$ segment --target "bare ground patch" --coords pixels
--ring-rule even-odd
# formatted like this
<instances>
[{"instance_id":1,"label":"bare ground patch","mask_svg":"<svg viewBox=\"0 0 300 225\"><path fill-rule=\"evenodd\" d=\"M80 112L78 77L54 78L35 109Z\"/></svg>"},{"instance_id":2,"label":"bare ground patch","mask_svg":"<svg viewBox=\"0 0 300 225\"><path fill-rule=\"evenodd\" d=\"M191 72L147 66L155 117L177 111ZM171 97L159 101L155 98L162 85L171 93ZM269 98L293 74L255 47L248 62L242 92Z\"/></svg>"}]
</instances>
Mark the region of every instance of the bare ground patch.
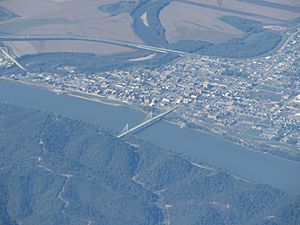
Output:
<instances>
[{"instance_id":1,"label":"bare ground patch","mask_svg":"<svg viewBox=\"0 0 300 225\"><path fill-rule=\"evenodd\" d=\"M161 22L163 26L166 30L166 36L169 42L173 43L183 39L200 40L216 43L225 41L235 36L238 36L242 34L240 31L223 22L218 18L224 15L229 15L231 14L216 11L211 9L202 8L179 2L173 2L163 9L160 15Z\"/></svg>"},{"instance_id":2,"label":"bare ground patch","mask_svg":"<svg viewBox=\"0 0 300 225\"><path fill-rule=\"evenodd\" d=\"M91 0L87 1L77 0L25 0L11 0L1 2L4 8L8 9L20 16L17 20L11 20L9 26L13 27L17 24L19 28L14 30L16 34L37 35L80 35L111 39L121 40L140 43L142 42L134 33L131 27L132 20L128 13L123 13L116 16L112 16L99 10L100 5L117 2L117 0ZM79 42L63 41L57 42L33 42L23 47L18 44L13 44L14 49L18 49L18 54L22 54L22 52L33 52L33 48L38 52L67 52L71 51L80 52L90 52L98 54L112 54L132 51L132 49L128 48L103 44L87 42L78 44ZM0 24L0 31L2 26L6 25ZM54 19L59 19L56 23ZM39 21L44 21L44 23L39 23ZM53 22L47 23L48 20ZM31 45L34 47L27 47Z\"/></svg>"},{"instance_id":3,"label":"bare ground patch","mask_svg":"<svg viewBox=\"0 0 300 225\"><path fill-rule=\"evenodd\" d=\"M61 52L67 52L72 53L70 52L85 53L91 53L99 55L110 55L130 52L134 51L134 49L113 45L101 43L97 43L82 41L73 41L62 40L58 41L41 41L19 42L5 42L5 45L12 48L15 55L20 56L28 54L44 53Z\"/></svg>"},{"instance_id":4,"label":"bare ground patch","mask_svg":"<svg viewBox=\"0 0 300 225\"><path fill-rule=\"evenodd\" d=\"M173 43L183 39L198 40L208 41L214 43L222 42L234 37L239 37L242 33L238 30L219 20L219 17L232 15L255 20L272 24L281 23L285 21L293 19L299 16L299 13L253 4L243 2L239 2L235 0L229 0L223 1L221 6L218 5L217 1L205 0L189 0L187 1L175 0L163 9L160 15L161 22L166 31L166 36L169 42ZM291 4L295 4L295 1L287 1ZM276 2L282 3L284 1L277 0Z\"/></svg>"}]
</instances>

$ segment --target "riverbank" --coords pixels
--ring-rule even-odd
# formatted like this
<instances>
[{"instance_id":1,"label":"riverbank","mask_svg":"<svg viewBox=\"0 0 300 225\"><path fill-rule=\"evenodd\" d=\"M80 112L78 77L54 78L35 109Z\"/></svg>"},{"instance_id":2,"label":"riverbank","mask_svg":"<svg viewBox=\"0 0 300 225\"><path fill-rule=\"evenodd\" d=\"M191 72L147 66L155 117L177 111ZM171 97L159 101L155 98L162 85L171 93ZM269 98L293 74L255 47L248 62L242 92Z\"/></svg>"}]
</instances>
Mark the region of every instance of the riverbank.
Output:
<instances>
[{"instance_id":1,"label":"riverbank","mask_svg":"<svg viewBox=\"0 0 300 225\"><path fill-rule=\"evenodd\" d=\"M275 148L271 150L263 149L259 147L244 141L241 137L236 137L227 134L227 132L209 127L204 124L198 124L200 123L195 124L186 120L179 115L174 112L173 116L164 119L165 122L172 124L180 128L187 128L199 133L216 136L219 138L225 139L231 143L239 146L245 150L255 151L261 154L267 154L273 157L276 157L280 159L286 160L300 164L298 159L289 155L287 151L282 151L281 149ZM62 94L73 97L114 107L124 107L134 111L142 113L146 116L149 112L149 110L153 110L153 108L147 108L147 106L138 105L133 103L126 102L116 99L106 97L91 93L82 92L77 90L67 89L62 90L46 84L36 83L24 80L17 80L6 77L0 77L0 79L12 82L16 82L22 84L32 86L38 88L44 89L52 92L58 95ZM163 110L158 110L159 113L163 112ZM143 119L137 122L140 123ZM132 124L131 127L137 124ZM157 111L157 109L154 110Z\"/></svg>"},{"instance_id":2,"label":"riverbank","mask_svg":"<svg viewBox=\"0 0 300 225\"><path fill-rule=\"evenodd\" d=\"M158 146L164 149L168 149L181 155L185 155L192 159L194 163L210 165L215 168L221 168L231 174L258 182L265 183L292 193L299 193L300 187L300 164L270 156L269 154L262 154L254 151L250 151L226 140L222 137L201 133L191 129L185 128L181 128L176 125L161 121L141 131L135 135L136 137ZM0 101L53 113L74 119L101 126L117 135L127 122L131 127L141 122L145 118L145 114L141 112L121 106L111 106L92 101L57 93L45 89L10 81L0 80Z\"/></svg>"}]
</instances>

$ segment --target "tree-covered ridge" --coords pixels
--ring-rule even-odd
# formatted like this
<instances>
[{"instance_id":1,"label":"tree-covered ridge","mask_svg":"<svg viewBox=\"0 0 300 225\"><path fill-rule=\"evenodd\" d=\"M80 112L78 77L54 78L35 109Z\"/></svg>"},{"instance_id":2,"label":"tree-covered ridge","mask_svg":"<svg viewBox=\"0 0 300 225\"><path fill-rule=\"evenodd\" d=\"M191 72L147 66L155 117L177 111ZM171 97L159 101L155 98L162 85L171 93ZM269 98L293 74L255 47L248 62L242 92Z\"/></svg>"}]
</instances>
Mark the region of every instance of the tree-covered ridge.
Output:
<instances>
[{"instance_id":1,"label":"tree-covered ridge","mask_svg":"<svg viewBox=\"0 0 300 225\"><path fill-rule=\"evenodd\" d=\"M132 139L130 143L118 139L107 131L93 125L30 109L0 103L0 224L8 225L13 224L123 224L176 224L180 225L199 224L234 224L257 225L261 224L292 225L300 224L300 199L268 186L237 179L224 172L211 168L195 164L189 160L183 157L138 140Z\"/></svg>"},{"instance_id":2,"label":"tree-covered ridge","mask_svg":"<svg viewBox=\"0 0 300 225\"><path fill-rule=\"evenodd\" d=\"M34 110L19 108L5 104L1 104L0 109L0 173L1 209L0 224L16 224L20 222L24 224L86 224L90 221L94 224L161 224L162 217L160 209L155 205L157 201L156 195L148 191L132 181L137 163L139 159L133 148L123 143L119 143L115 137L96 127L73 120L62 118L56 115L50 115Z\"/></svg>"},{"instance_id":3,"label":"tree-covered ridge","mask_svg":"<svg viewBox=\"0 0 300 225\"><path fill-rule=\"evenodd\" d=\"M234 225L257 225L261 224L284 225L295 225L300 224L300 197L291 196L285 192L266 185L260 184L240 178L234 177L223 171L194 163L180 156L175 155L156 148L151 148L149 143L146 147L142 147L140 152L141 158L137 171L139 175L139 181L156 193L158 193L167 208L167 216L169 217L171 224L178 225L184 224L217 225L227 224Z\"/></svg>"}]
</instances>

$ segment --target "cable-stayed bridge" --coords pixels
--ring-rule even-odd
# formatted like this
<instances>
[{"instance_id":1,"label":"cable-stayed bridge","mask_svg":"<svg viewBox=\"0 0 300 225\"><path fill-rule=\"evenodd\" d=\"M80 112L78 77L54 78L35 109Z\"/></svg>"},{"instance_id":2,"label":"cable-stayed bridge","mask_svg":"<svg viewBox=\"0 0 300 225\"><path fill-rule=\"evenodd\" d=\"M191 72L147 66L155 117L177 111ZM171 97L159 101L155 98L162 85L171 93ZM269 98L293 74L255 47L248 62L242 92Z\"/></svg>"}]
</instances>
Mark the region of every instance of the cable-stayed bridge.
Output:
<instances>
[{"instance_id":1,"label":"cable-stayed bridge","mask_svg":"<svg viewBox=\"0 0 300 225\"><path fill-rule=\"evenodd\" d=\"M131 133L137 132L138 131L156 122L162 118L164 116L170 113L176 109L178 107L176 106L160 114L153 117L152 116L152 112L150 118L147 119L143 122L129 129L128 124L126 124L125 129L124 127L123 131L116 137L121 138Z\"/></svg>"}]
</instances>

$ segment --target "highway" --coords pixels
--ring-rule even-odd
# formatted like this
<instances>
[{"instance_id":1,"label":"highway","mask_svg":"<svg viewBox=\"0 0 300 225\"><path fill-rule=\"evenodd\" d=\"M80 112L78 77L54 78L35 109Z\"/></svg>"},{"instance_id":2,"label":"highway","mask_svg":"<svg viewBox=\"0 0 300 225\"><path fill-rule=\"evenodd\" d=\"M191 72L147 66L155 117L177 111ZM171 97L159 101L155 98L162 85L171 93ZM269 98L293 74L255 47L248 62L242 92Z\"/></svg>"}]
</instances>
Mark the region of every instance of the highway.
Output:
<instances>
[{"instance_id":1,"label":"highway","mask_svg":"<svg viewBox=\"0 0 300 225\"><path fill-rule=\"evenodd\" d=\"M48 36L40 35L0 35L0 41L48 41L65 40L84 41L97 42L115 45L132 48L141 49L147 50L160 53L169 53L178 55L183 56L195 56L197 55L187 52L179 51L165 48L152 46L141 44L124 41L110 39L106 39L94 37L85 36L71 35L73 36L68 35L64 36L65 35L46 35Z\"/></svg>"},{"instance_id":2,"label":"highway","mask_svg":"<svg viewBox=\"0 0 300 225\"><path fill-rule=\"evenodd\" d=\"M285 41L277 52L280 53L284 50L289 42L293 39L294 39L297 34L299 34L300 30L300 27L298 26L296 26L296 29L298 29L285 40L287 41Z\"/></svg>"},{"instance_id":3,"label":"highway","mask_svg":"<svg viewBox=\"0 0 300 225\"><path fill-rule=\"evenodd\" d=\"M11 56L3 49L5 48L0 48L1 51L3 55L4 55L10 60L17 66L22 70L26 72L28 72L25 67L24 67L19 63Z\"/></svg>"},{"instance_id":4,"label":"highway","mask_svg":"<svg viewBox=\"0 0 300 225\"><path fill-rule=\"evenodd\" d=\"M149 119L128 130L122 133L117 136L119 138L121 138L131 133L133 133L153 123L154 122L155 122L164 116L170 113L176 109L178 107L176 106L164 112Z\"/></svg>"}]
</instances>

